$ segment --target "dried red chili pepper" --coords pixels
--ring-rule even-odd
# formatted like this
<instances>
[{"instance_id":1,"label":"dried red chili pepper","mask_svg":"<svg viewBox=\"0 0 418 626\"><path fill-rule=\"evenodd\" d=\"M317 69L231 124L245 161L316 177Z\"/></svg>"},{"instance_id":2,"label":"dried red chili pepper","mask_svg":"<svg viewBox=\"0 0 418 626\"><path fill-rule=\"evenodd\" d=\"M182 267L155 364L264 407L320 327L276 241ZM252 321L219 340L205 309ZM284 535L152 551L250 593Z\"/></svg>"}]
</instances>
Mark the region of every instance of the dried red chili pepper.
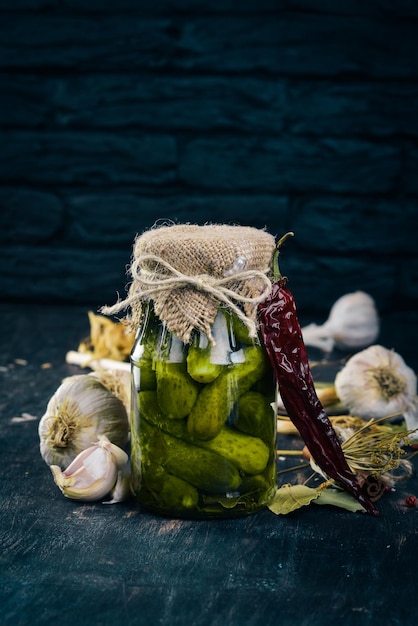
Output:
<instances>
[{"instance_id":1,"label":"dried red chili pepper","mask_svg":"<svg viewBox=\"0 0 418 626\"><path fill-rule=\"evenodd\" d=\"M328 477L332 478L356 498L359 503L370 513L378 516L378 510L362 490L356 476L349 467L334 429L316 393L293 295L286 285L287 279L281 276L278 267L278 255L280 246L287 237L294 234L289 232L278 243L274 260L274 280L271 293L266 300L259 305L258 313L261 335L279 387L281 397L288 415L298 430L316 463Z\"/></svg>"}]
</instances>

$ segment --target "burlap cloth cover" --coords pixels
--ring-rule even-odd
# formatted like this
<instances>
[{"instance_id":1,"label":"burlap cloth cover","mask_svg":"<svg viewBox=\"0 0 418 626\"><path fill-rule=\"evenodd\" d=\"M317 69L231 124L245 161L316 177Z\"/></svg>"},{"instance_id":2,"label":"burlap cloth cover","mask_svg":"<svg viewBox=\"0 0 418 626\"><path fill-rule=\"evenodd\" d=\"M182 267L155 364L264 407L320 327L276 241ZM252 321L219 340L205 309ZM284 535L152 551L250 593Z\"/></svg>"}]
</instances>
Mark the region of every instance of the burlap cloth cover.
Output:
<instances>
[{"instance_id":1,"label":"burlap cloth cover","mask_svg":"<svg viewBox=\"0 0 418 626\"><path fill-rule=\"evenodd\" d=\"M275 243L274 237L265 231L250 227L223 225L203 225L182 224L178 225L155 227L138 236L134 242L132 263L130 269L132 279L127 298L111 307L103 307L103 313L113 314L129 307L131 311L124 320L134 329L139 326L143 301L154 300L154 311L183 342L189 343L193 329L203 331L213 343L211 328L220 304L234 311L246 324L252 337L257 333L256 316L258 303L266 298L271 289L270 272Z\"/></svg>"}]
</instances>

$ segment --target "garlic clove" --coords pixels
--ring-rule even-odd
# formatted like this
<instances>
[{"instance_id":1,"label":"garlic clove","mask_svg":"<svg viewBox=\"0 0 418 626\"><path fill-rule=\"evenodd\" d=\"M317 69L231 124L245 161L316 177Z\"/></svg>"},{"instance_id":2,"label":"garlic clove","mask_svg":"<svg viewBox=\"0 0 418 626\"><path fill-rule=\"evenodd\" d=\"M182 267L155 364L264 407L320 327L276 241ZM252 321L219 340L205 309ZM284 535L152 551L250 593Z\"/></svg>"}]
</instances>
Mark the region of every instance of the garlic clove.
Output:
<instances>
[{"instance_id":1,"label":"garlic clove","mask_svg":"<svg viewBox=\"0 0 418 626\"><path fill-rule=\"evenodd\" d=\"M377 339L380 329L380 321L374 300L370 295L362 291L358 291L344 295L332 305L327 321L323 325L311 324L302 328L302 333L305 344L329 352L335 347L342 349L360 349L372 344Z\"/></svg>"},{"instance_id":2,"label":"garlic clove","mask_svg":"<svg viewBox=\"0 0 418 626\"><path fill-rule=\"evenodd\" d=\"M76 457L64 472L56 465L50 466L55 482L65 497L81 501L97 501L107 496L115 486L118 478L118 473L128 460L128 455L120 448L109 441L106 436L100 436L97 443L83 451Z\"/></svg>"},{"instance_id":3,"label":"garlic clove","mask_svg":"<svg viewBox=\"0 0 418 626\"><path fill-rule=\"evenodd\" d=\"M131 485L131 472L129 460L118 472L117 481L110 493L111 499L103 502L103 504L114 504L120 502L126 501L132 494Z\"/></svg>"},{"instance_id":4,"label":"garlic clove","mask_svg":"<svg viewBox=\"0 0 418 626\"><path fill-rule=\"evenodd\" d=\"M373 345L353 355L336 375L334 383L337 395L342 403L349 411L351 415L355 415L364 419L377 418L400 414L409 410L414 404L417 392L417 378L414 371L408 366L399 354L380 345Z\"/></svg>"}]
</instances>

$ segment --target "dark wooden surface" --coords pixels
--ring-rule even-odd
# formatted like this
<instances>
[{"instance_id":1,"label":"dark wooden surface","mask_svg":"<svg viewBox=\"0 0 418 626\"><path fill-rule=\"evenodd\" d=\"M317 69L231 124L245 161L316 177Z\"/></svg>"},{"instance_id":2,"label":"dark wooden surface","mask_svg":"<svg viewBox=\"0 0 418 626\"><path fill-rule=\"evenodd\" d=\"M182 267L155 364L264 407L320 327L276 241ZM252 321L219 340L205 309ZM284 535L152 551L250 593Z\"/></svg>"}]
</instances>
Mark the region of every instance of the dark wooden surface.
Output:
<instances>
[{"instance_id":1,"label":"dark wooden surface","mask_svg":"<svg viewBox=\"0 0 418 626\"><path fill-rule=\"evenodd\" d=\"M418 554L418 509L404 507L405 496L418 493L415 476L379 501L379 518L314 505L282 518L267 511L238 520L198 521L164 519L143 511L134 501L113 505L75 503L64 498L54 484L49 469L40 457L37 425L48 400L64 376L79 372L78 368L64 364L66 351L75 348L88 331L86 308L60 308L0 305L0 410L1 492L0 621L1 625L52 624L128 625L213 626L325 626L338 623L357 626L380 623L390 626L416 625L417 558ZM37 419L15 420L28 413Z\"/></svg>"}]
</instances>

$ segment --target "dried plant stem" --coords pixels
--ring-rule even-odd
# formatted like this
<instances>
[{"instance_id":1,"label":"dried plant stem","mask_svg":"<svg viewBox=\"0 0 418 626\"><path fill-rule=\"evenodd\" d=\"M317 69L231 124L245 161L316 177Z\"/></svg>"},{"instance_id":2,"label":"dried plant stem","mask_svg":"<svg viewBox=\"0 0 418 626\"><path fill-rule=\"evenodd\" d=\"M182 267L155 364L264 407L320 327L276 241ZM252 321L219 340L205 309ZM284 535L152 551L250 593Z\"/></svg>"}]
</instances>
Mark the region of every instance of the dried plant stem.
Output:
<instances>
[{"instance_id":1,"label":"dried plant stem","mask_svg":"<svg viewBox=\"0 0 418 626\"><path fill-rule=\"evenodd\" d=\"M280 434L294 434L298 436L299 432L294 425L292 421L288 418L283 416L283 417L280 416L277 421L277 433Z\"/></svg>"},{"instance_id":2,"label":"dried plant stem","mask_svg":"<svg viewBox=\"0 0 418 626\"><path fill-rule=\"evenodd\" d=\"M288 450L285 449L281 450L276 450L277 454L283 456L303 456L303 451L301 450Z\"/></svg>"},{"instance_id":3,"label":"dried plant stem","mask_svg":"<svg viewBox=\"0 0 418 626\"><path fill-rule=\"evenodd\" d=\"M337 394L336 389L334 385L332 385L322 388L317 386L316 390L317 396L323 406L330 406L336 404L340 402L340 400Z\"/></svg>"},{"instance_id":4,"label":"dried plant stem","mask_svg":"<svg viewBox=\"0 0 418 626\"><path fill-rule=\"evenodd\" d=\"M277 471L277 475L281 475L282 474L296 471L300 469L305 469L303 468L309 467L309 463L304 463L302 464L301 464L280 470Z\"/></svg>"},{"instance_id":5,"label":"dried plant stem","mask_svg":"<svg viewBox=\"0 0 418 626\"><path fill-rule=\"evenodd\" d=\"M130 363L107 358L95 359L89 354L76 351L69 351L66 355L66 362L70 364L77 365L81 367L88 367L94 370L119 370L130 371Z\"/></svg>"}]
</instances>

